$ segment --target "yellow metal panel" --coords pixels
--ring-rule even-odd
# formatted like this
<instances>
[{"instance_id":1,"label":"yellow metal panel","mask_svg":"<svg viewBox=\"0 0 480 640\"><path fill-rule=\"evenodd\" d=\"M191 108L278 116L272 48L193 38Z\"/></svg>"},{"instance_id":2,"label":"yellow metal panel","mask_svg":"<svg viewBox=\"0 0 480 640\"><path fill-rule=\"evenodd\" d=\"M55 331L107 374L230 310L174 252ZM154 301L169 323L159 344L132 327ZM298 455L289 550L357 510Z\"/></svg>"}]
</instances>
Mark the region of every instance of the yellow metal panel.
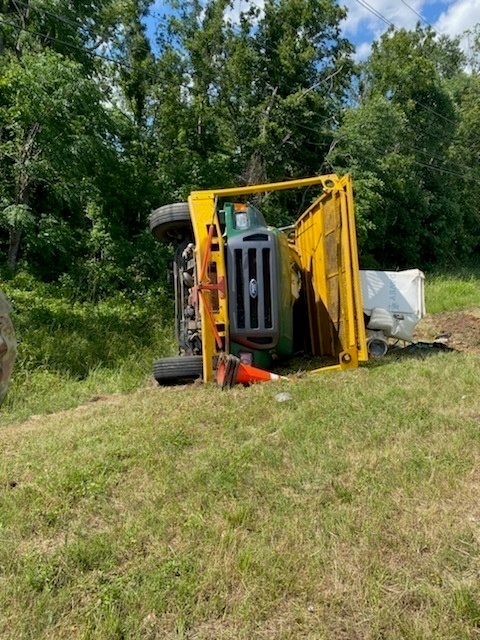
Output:
<instances>
[{"instance_id":1,"label":"yellow metal panel","mask_svg":"<svg viewBox=\"0 0 480 640\"><path fill-rule=\"evenodd\" d=\"M348 232L349 240L348 244L351 257L351 272L352 286L354 301L354 307L353 311L355 315L357 340L358 361L368 361L368 350L366 342L366 336L361 289L361 285L359 265L358 248L355 219L353 189L352 180L350 175L345 175L341 181L346 198L346 217L348 224Z\"/></svg>"},{"instance_id":2,"label":"yellow metal panel","mask_svg":"<svg viewBox=\"0 0 480 640\"><path fill-rule=\"evenodd\" d=\"M335 357L342 368L356 366L359 360L368 359L358 268L358 262L351 181L349 175L337 180L333 188L325 192L299 219L295 225L295 245L299 254L304 278L309 316L311 347L315 355Z\"/></svg>"}]
</instances>

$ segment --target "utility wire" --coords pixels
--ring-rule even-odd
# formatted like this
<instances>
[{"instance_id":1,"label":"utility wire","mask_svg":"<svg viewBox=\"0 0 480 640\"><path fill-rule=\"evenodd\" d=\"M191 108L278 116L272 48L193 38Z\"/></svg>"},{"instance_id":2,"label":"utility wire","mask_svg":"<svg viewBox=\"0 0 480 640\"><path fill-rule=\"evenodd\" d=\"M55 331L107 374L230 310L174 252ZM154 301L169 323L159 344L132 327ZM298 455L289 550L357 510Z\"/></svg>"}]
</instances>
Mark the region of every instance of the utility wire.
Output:
<instances>
[{"instance_id":1,"label":"utility wire","mask_svg":"<svg viewBox=\"0 0 480 640\"><path fill-rule=\"evenodd\" d=\"M397 29L393 23L370 5L366 0L356 0L357 3L361 6L366 9L376 17L383 21L386 24L393 27L395 30Z\"/></svg>"},{"instance_id":2,"label":"utility wire","mask_svg":"<svg viewBox=\"0 0 480 640\"><path fill-rule=\"evenodd\" d=\"M408 99L412 100L417 105L433 114L439 118L451 124L455 127L457 126L457 122L438 112L431 107L420 102L414 98L400 91L399 94L403 96ZM473 139L480 142L480 136L473 136Z\"/></svg>"},{"instance_id":3,"label":"utility wire","mask_svg":"<svg viewBox=\"0 0 480 640\"><path fill-rule=\"evenodd\" d=\"M144 74L145 70L125 62L119 61L109 56L78 46L55 37L35 30L25 28L10 22L0 19L0 23L20 31L26 32L49 40L63 45L67 47L87 54L128 69ZM417 105L456 127L456 124L454 121L412 97L400 92L400 94L407 98L412 100ZM362 6L389 25L398 31L398 29L395 25L376 10L365 0L355 0ZM50 11L44 10L45 13L75 27L82 27L77 23L65 17ZM24 6L30 6L21 0L15 0ZM148 74L152 78L159 77ZM152 52L143 47L144 51ZM305 125L300 125L306 128ZM90 33L88 35L92 37Z\"/></svg>"},{"instance_id":4,"label":"utility wire","mask_svg":"<svg viewBox=\"0 0 480 640\"><path fill-rule=\"evenodd\" d=\"M452 175L459 178L463 179L467 178L465 174L455 172L445 168L439 167L435 165L411 159L413 163L427 169L441 173ZM383 151L374 147L375 151L381 155L386 156L389 152Z\"/></svg>"},{"instance_id":5,"label":"utility wire","mask_svg":"<svg viewBox=\"0 0 480 640\"><path fill-rule=\"evenodd\" d=\"M402 145L404 148L429 157L439 162L443 162L446 160L435 155L431 153L427 150L422 150L412 146L408 145ZM462 164L456 162L455 165L458 169L462 169L471 171L475 171L476 169L470 166Z\"/></svg>"},{"instance_id":6,"label":"utility wire","mask_svg":"<svg viewBox=\"0 0 480 640\"><path fill-rule=\"evenodd\" d=\"M365 0L356 0L356 2L387 24L393 27L394 31L399 31L398 27L392 22L375 9ZM405 97L411 99L415 104L428 111L447 122L455 126L457 123L430 107L420 102L414 98L400 92ZM439 35L443 35L437 31L418 13L404 0L400 0L409 8Z\"/></svg>"},{"instance_id":7,"label":"utility wire","mask_svg":"<svg viewBox=\"0 0 480 640\"><path fill-rule=\"evenodd\" d=\"M41 12L54 18L63 23L74 27L79 29L83 32L90 38L94 41L96 40L95 36L83 25L70 19L65 16L38 6L33 6L21 0L15 0L15 3L34 10L34 11ZM151 49L141 46L139 48L148 53L152 53Z\"/></svg>"},{"instance_id":8,"label":"utility wire","mask_svg":"<svg viewBox=\"0 0 480 640\"><path fill-rule=\"evenodd\" d=\"M6 25L19 31L21 31L44 38L62 45L82 52L94 57L102 59L106 61L131 70L134 70L140 73L145 73L145 70L125 62L121 62L113 58L97 52L88 50L84 47L81 47L41 32L34 30L25 28L15 24L0 19L0 24Z\"/></svg>"},{"instance_id":9,"label":"utility wire","mask_svg":"<svg viewBox=\"0 0 480 640\"><path fill-rule=\"evenodd\" d=\"M402 143L400 143L402 148L407 149L416 153L425 155L438 162L445 162L445 158L436 155L427 150L417 148L417 147ZM293 121L292 124L306 130L316 133L320 133L320 130L315 129L297 121ZM460 169L471 171L475 171L477 170L473 167L456 162L455 166ZM314 146L324 147L325 143L314 142L313 140L308 140L307 143ZM381 155L386 155L391 151L382 151L374 147L375 151ZM445 141L445 138L429 134L429 137L439 140ZM323 124L332 118L321 119ZM443 170L440 166L437 170ZM429 164L424 166L430 166Z\"/></svg>"},{"instance_id":10,"label":"utility wire","mask_svg":"<svg viewBox=\"0 0 480 640\"><path fill-rule=\"evenodd\" d=\"M434 165L429 164L420 162L421 161L412 160L413 163L418 165L424 168L441 173L454 176L462 179L466 178L465 174L461 174L456 172L451 171L451 170L438 167Z\"/></svg>"},{"instance_id":11,"label":"utility wire","mask_svg":"<svg viewBox=\"0 0 480 640\"><path fill-rule=\"evenodd\" d=\"M459 173L446 168L440 167L436 165L429 163L423 162L419 160L412 159L413 163L427 169L441 173L452 175L459 178L465 179L466 175L463 173ZM388 152L380 150L374 147L375 151L381 155L386 156ZM473 170L470 166L468 169ZM435 158L441 161L443 161L438 158ZM459 167L458 163L456 166Z\"/></svg>"},{"instance_id":12,"label":"utility wire","mask_svg":"<svg viewBox=\"0 0 480 640\"><path fill-rule=\"evenodd\" d=\"M400 92L399 91L400 95L401 95L408 99L410 99L416 104L428 111L447 122L451 124L456 125L456 122L447 117L433 109L433 108L420 102L414 98L404 93Z\"/></svg>"},{"instance_id":13,"label":"utility wire","mask_svg":"<svg viewBox=\"0 0 480 640\"><path fill-rule=\"evenodd\" d=\"M29 9L33 9L35 11L41 11L49 16L54 17L60 21L64 23L77 28L84 29L84 27L80 24L71 19L48 10L42 7L37 7L39 6L29 4L20 0L15 0L15 5L21 5Z\"/></svg>"},{"instance_id":14,"label":"utility wire","mask_svg":"<svg viewBox=\"0 0 480 640\"><path fill-rule=\"evenodd\" d=\"M397 26L391 21L382 14L368 3L367 0L356 0L358 4L362 6L375 16L381 20L386 24L393 27L397 31L399 30ZM409 4L404 0L400 1L406 6L426 24L438 35L441 36L442 34L435 29L426 19Z\"/></svg>"},{"instance_id":15,"label":"utility wire","mask_svg":"<svg viewBox=\"0 0 480 640\"><path fill-rule=\"evenodd\" d=\"M438 35L441 36L442 34L435 29L426 19L409 4L405 0L401 0L402 3L406 6L414 13L426 24Z\"/></svg>"},{"instance_id":16,"label":"utility wire","mask_svg":"<svg viewBox=\"0 0 480 640\"><path fill-rule=\"evenodd\" d=\"M456 172L449 169L443 168L436 165L430 164L416 160L412 159L412 163L417 165L421 167L435 172L453 176L462 179L466 179L466 175L461 173ZM384 157L390 153L373 147L373 148L379 155ZM340 155L346 158L351 157L350 154L340 153Z\"/></svg>"}]
</instances>

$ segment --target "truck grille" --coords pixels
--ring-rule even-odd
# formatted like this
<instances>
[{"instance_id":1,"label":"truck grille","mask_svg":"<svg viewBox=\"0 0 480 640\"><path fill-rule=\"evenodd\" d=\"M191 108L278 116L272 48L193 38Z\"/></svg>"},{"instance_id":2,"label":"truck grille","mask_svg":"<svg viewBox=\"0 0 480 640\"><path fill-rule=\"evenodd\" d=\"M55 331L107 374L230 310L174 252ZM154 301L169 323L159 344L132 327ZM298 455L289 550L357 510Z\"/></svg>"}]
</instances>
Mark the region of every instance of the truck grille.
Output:
<instances>
[{"instance_id":1,"label":"truck grille","mask_svg":"<svg viewBox=\"0 0 480 640\"><path fill-rule=\"evenodd\" d=\"M242 238L235 238L228 247L229 265L229 308L231 335L233 340L253 348L269 348L275 345L278 340L278 322L276 310L274 304L277 287L274 279L275 249L274 239L267 233L247 236Z\"/></svg>"}]
</instances>

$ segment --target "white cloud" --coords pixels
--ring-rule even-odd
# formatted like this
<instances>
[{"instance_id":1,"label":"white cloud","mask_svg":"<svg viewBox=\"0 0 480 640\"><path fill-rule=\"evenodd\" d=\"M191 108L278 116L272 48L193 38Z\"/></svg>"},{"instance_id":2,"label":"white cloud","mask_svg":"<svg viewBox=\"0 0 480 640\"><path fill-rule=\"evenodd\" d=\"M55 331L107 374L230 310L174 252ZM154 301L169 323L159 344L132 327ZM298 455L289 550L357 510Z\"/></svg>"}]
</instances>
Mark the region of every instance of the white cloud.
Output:
<instances>
[{"instance_id":1,"label":"white cloud","mask_svg":"<svg viewBox=\"0 0 480 640\"><path fill-rule=\"evenodd\" d=\"M452 36L461 35L465 30L470 29L480 22L480 0L456 0L441 14L434 26L441 33Z\"/></svg>"},{"instance_id":2,"label":"white cloud","mask_svg":"<svg viewBox=\"0 0 480 640\"><path fill-rule=\"evenodd\" d=\"M355 60L365 60L371 54L371 45L373 41L378 39L389 27L391 22L397 28L413 29L420 19L416 12L422 14L423 0L408 0L410 8L398 0L362 0L361 4L355 0L342 0L348 11L347 17L342 24L343 34L356 44ZM369 5L370 9L364 5Z\"/></svg>"},{"instance_id":3,"label":"white cloud","mask_svg":"<svg viewBox=\"0 0 480 640\"><path fill-rule=\"evenodd\" d=\"M345 36L351 39L357 45L356 59L365 59L370 53L369 43L379 38L382 33L389 27L388 22L393 23L397 29L404 28L413 29L420 20L419 14L424 18L423 25L430 23L439 33L454 36L460 35L467 29L471 29L475 24L480 23L480 0L409 0L405 2L398 0L343 0L342 4L348 9L348 15L342 26Z\"/></svg>"},{"instance_id":4,"label":"white cloud","mask_svg":"<svg viewBox=\"0 0 480 640\"><path fill-rule=\"evenodd\" d=\"M361 4L354 0L343 0L343 5L348 9L348 15L343 24L344 33L348 36L360 36L363 34L372 34L375 39L388 28L389 22L394 24L398 28L414 28L416 24L420 19L412 9L421 14L422 6L426 3L422 0L409 0L410 8L405 4L396 0L365 0ZM366 5L370 5L370 10ZM380 17L374 14L377 13Z\"/></svg>"},{"instance_id":5,"label":"white cloud","mask_svg":"<svg viewBox=\"0 0 480 640\"><path fill-rule=\"evenodd\" d=\"M421 15L440 33L452 36L461 35L465 30L473 27L476 23L480 23L480 0L405 0L405 4L402 0L339 0L339 3L347 8L348 12L347 18L342 22L342 30L345 36L355 43L357 48L355 58L364 60L369 54L372 41L377 39L388 29L388 22L393 23L396 28L413 29L420 19L416 12ZM240 13L248 10L252 5L263 9L265 0L232 0L231 6L226 12L225 17L238 24ZM150 10L158 16L166 12L171 14L171 8L162 0L156 0ZM374 15L376 11L383 19Z\"/></svg>"},{"instance_id":6,"label":"white cloud","mask_svg":"<svg viewBox=\"0 0 480 640\"><path fill-rule=\"evenodd\" d=\"M356 48L354 57L357 62L364 60L369 57L372 51L372 41L367 41L356 45Z\"/></svg>"}]
</instances>

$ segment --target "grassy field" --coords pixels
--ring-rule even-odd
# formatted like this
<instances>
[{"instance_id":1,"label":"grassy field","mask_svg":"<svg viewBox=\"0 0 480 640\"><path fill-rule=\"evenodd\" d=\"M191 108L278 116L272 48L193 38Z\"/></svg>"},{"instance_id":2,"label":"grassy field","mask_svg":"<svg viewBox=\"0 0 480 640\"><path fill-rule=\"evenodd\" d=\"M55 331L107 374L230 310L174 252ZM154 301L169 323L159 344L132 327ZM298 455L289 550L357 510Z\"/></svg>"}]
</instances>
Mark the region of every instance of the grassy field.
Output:
<instances>
[{"instance_id":1,"label":"grassy field","mask_svg":"<svg viewBox=\"0 0 480 640\"><path fill-rule=\"evenodd\" d=\"M427 274L425 284L427 312L432 313L453 310L466 309L480 306L480 267L472 267L453 274Z\"/></svg>"},{"instance_id":2,"label":"grassy field","mask_svg":"<svg viewBox=\"0 0 480 640\"><path fill-rule=\"evenodd\" d=\"M325 374L222 392L213 385L155 389L141 370L153 345L167 350L172 341L159 323L138 357L107 361L108 348L92 373L38 366L30 371L23 359L7 403L1 408L0 521L0 638L154 639L159 638L224 639L472 639L480 636L480 431L479 356L453 352L422 356L392 356L350 372ZM455 291L455 308L480 306L478 279L459 294L451 278L430 283L427 294L448 305L448 291ZM112 318L110 344L121 345ZM278 403L276 395L288 390L291 400ZM124 339L127 348L135 338L127 332Z\"/></svg>"},{"instance_id":3,"label":"grassy field","mask_svg":"<svg viewBox=\"0 0 480 640\"><path fill-rule=\"evenodd\" d=\"M14 307L13 319L18 341L18 356L8 395L0 411L0 424L6 425L36 414L45 414L73 407L98 395L129 392L145 384L150 374L154 357L175 354L172 304L163 293L130 299L121 296L95 304L87 302L71 302L55 287L40 284L25 276L18 276L15 281L2 285Z\"/></svg>"}]
</instances>

